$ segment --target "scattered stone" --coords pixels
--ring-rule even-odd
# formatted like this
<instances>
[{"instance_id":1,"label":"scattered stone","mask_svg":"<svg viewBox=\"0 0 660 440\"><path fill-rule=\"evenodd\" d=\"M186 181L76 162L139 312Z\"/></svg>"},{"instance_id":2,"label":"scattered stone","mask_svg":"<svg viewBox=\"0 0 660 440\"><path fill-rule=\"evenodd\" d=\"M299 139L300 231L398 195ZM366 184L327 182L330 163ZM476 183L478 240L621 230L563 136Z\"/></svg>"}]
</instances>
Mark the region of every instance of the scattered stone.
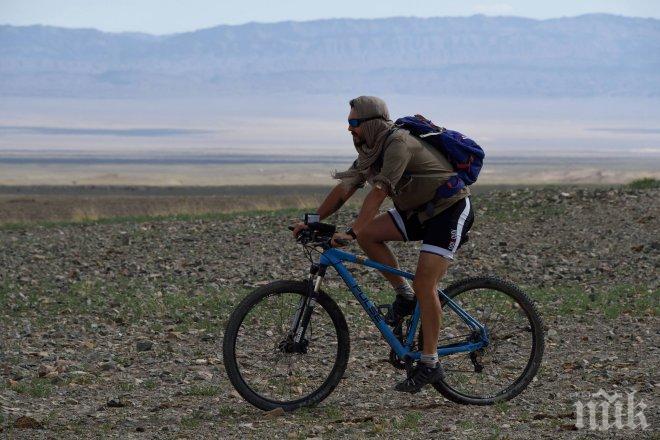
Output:
<instances>
[{"instance_id":1,"label":"scattered stone","mask_svg":"<svg viewBox=\"0 0 660 440\"><path fill-rule=\"evenodd\" d=\"M112 371L117 369L117 364L114 362L111 361L107 362L102 362L98 364L101 371Z\"/></svg>"},{"instance_id":2,"label":"scattered stone","mask_svg":"<svg viewBox=\"0 0 660 440\"><path fill-rule=\"evenodd\" d=\"M285 414L285 412L283 408L282 407L278 407L265 413L265 417L268 418L274 418L279 417Z\"/></svg>"},{"instance_id":3,"label":"scattered stone","mask_svg":"<svg viewBox=\"0 0 660 440\"><path fill-rule=\"evenodd\" d=\"M31 417L26 416L22 416L14 421L13 427L17 429L43 429L42 423Z\"/></svg>"},{"instance_id":4,"label":"scattered stone","mask_svg":"<svg viewBox=\"0 0 660 440\"><path fill-rule=\"evenodd\" d=\"M47 378L53 378L57 376L59 374L55 366L48 365L44 364L43 364L39 366L38 371L38 377Z\"/></svg>"},{"instance_id":5,"label":"scattered stone","mask_svg":"<svg viewBox=\"0 0 660 440\"><path fill-rule=\"evenodd\" d=\"M125 401L119 398L113 398L107 401L106 406L108 407L115 408L119 408L127 406Z\"/></svg>"},{"instance_id":6,"label":"scattered stone","mask_svg":"<svg viewBox=\"0 0 660 440\"><path fill-rule=\"evenodd\" d=\"M122 245L126 246L131 244L131 239L127 232L121 231L120 234L120 240Z\"/></svg>"},{"instance_id":7,"label":"scattered stone","mask_svg":"<svg viewBox=\"0 0 660 440\"><path fill-rule=\"evenodd\" d=\"M601 388L611 395L637 389L636 400L650 404L645 414L650 420L657 386L653 370L658 321L652 301L637 313L638 294L650 297L658 288L658 192L636 192L637 199L626 197L626 190L610 192L602 189L566 190L573 197L562 197L557 189L517 190L515 199L505 190L474 195L477 219L469 241L459 252L459 264L454 264L441 284L447 285L464 278L494 273L521 286L536 302L548 329L543 368L524 393L507 403L504 415L497 408L457 407L430 389L412 397L391 392L392 385L405 375L384 362L388 354L378 332L370 324L351 329L352 356L342 384L320 406L284 415L275 410L271 416L252 408L225 380L219 346L229 311L249 292L240 285L257 286L273 280L306 278L309 264L298 245L288 240L285 217L271 216L113 224L0 230L0 267L5 267L7 306L1 312L0 320L9 331L0 333L0 380L8 385L0 390L5 432L12 428L15 418L24 414L68 432L82 420L88 430L108 424L117 438L139 437L142 428L154 437L187 438L213 429L229 438L320 436L324 426L328 436L352 437L425 436L428 428L447 437L487 438L498 426L506 437L528 437L558 429L575 430L570 412L577 400L585 401ZM334 294L351 327L367 317L356 301L344 295L345 286L332 270L322 285ZM370 296L386 285L378 272L351 265L350 269ZM414 269L419 253L419 244L391 242L391 246L403 269ZM135 314L124 296L158 305ZM342 226L353 220L350 208L329 221ZM43 378L52 372L52 365L65 382L55 387ZM119 230L131 236L131 246L120 247ZM139 354L136 341L152 343L148 351ZM610 292L621 285L620 302ZM73 293L83 300L79 302L66 302ZM556 431L560 437L574 438L578 435ZM167 426L148 421L153 414ZM135 410L120 409L134 400ZM67 277L74 266L77 271L73 280ZM181 300L174 308L166 301ZM356 245L348 250L361 253ZM434 418L443 413L442 423ZM447 322L456 317L447 313ZM188 394L196 386L200 392Z\"/></svg>"},{"instance_id":8,"label":"scattered stone","mask_svg":"<svg viewBox=\"0 0 660 440\"><path fill-rule=\"evenodd\" d=\"M202 371L197 371L194 376L195 381L196 380L210 380L213 378L213 374L209 371L201 370Z\"/></svg>"},{"instance_id":9,"label":"scattered stone","mask_svg":"<svg viewBox=\"0 0 660 440\"><path fill-rule=\"evenodd\" d=\"M137 341L136 346L137 351L141 352L148 351L152 350L153 346L153 342L145 340L140 340L142 341Z\"/></svg>"},{"instance_id":10,"label":"scattered stone","mask_svg":"<svg viewBox=\"0 0 660 440\"><path fill-rule=\"evenodd\" d=\"M168 331L165 337L170 340L180 340L184 339L182 333L178 332L170 331Z\"/></svg>"}]
</instances>

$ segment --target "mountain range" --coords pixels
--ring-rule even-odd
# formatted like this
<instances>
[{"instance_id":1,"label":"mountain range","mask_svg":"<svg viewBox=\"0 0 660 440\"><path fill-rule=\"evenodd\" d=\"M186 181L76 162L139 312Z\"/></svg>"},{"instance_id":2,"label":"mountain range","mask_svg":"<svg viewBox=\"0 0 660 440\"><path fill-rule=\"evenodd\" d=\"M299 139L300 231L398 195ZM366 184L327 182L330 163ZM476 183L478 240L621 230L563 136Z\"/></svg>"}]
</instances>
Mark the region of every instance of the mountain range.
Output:
<instances>
[{"instance_id":1,"label":"mountain range","mask_svg":"<svg viewBox=\"0 0 660 440\"><path fill-rule=\"evenodd\" d=\"M564 97L606 96L660 96L660 20L596 14L575 17L541 20L512 17L462 17L359 19L333 19L304 22L254 23L234 26L224 25L192 32L160 36L136 33L106 33L91 29L71 29L43 26L0 26L0 96L122 97L147 96L191 96L294 93L311 94L366 92L418 95L483 96L541 96Z\"/></svg>"}]
</instances>

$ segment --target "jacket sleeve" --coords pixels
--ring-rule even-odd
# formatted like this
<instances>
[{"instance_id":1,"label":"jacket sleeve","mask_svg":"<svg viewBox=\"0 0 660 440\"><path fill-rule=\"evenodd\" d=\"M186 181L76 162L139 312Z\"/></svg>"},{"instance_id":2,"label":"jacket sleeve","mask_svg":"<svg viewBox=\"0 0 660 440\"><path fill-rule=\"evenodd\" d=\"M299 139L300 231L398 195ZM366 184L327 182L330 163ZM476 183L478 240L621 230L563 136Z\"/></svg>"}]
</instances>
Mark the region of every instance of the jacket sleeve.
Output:
<instances>
[{"instance_id":1,"label":"jacket sleeve","mask_svg":"<svg viewBox=\"0 0 660 440\"><path fill-rule=\"evenodd\" d=\"M373 178L374 185L379 182L383 184L390 196L394 194L394 189L401 178L412 156L410 149L404 141L394 140L387 148L383 157L383 164L380 173Z\"/></svg>"},{"instance_id":2,"label":"jacket sleeve","mask_svg":"<svg viewBox=\"0 0 660 440\"><path fill-rule=\"evenodd\" d=\"M363 174L357 174L352 177L347 177L341 178L341 181L345 188L345 189L349 190L353 188L360 188L364 187L367 180L366 176ZM357 158L350 167L349 167L347 171L356 170Z\"/></svg>"}]
</instances>

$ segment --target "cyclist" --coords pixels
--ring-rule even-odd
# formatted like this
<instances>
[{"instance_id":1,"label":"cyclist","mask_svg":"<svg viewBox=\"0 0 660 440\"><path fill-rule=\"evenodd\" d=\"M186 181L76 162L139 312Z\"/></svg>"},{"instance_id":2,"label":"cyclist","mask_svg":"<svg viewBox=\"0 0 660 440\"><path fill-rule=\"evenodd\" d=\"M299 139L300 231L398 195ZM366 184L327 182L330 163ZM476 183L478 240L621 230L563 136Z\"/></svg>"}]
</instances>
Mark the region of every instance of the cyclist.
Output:
<instances>
[{"instance_id":1,"label":"cyclist","mask_svg":"<svg viewBox=\"0 0 660 440\"><path fill-rule=\"evenodd\" d=\"M436 292L438 282L444 275L457 250L467 239L474 217L467 186L449 198L436 198L436 189L455 174L451 165L439 151L403 129L395 129L386 104L380 97L361 96L350 101L349 130L359 156L345 172L335 172L333 177L342 181L332 189L316 212L321 220L336 212L356 191L368 182L372 188L364 200L357 219L345 233L335 233L332 245L337 245L335 239L356 240L365 253L373 260L394 267L399 267L396 258L385 242L390 241L422 241L412 288L403 277L381 272L394 288L396 295L390 311L385 318L388 325L395 326L414 311L416 297L420 304L422 329L424 336L421 358L410 377L394 386L397 391L416 393L424 386L442 379L443 371L438 362L437 345L441 323L441 306ZM395 207L379 215L379 208L387 196L392 199ZM306 225L300 221L294 226L294 238Z\"/></svg>"}]
</instances>

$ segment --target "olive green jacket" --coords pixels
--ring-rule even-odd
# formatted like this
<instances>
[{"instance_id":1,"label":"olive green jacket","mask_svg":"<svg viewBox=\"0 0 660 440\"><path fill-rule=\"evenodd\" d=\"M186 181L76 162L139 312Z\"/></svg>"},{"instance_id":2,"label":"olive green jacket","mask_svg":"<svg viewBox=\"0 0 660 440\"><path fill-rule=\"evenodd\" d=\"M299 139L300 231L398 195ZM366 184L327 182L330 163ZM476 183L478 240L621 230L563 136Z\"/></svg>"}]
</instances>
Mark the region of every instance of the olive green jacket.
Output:
<instances>
[{"instance_id":1,"label":"olive green jacket","mask_svg":"<svg viewBox=\"0 0 660 440\"><path fill-rule=\"evenodd\" d=\"M406 212L407 217L417 214L421 223L430 217L425 211L426 204L433 199L437 188L442 185L452 176L456 174L451 165L441 152L432 146L403 129L398 129L385 144L382 165L378 170L376 165L372 166L368 176L360 175L344 183L350 186L363 187L366 181L373 185L380 182L386 190L398 209ZM437 199L431 216L435 216L471 193L467 186L450 198Z\"/></svg>"}]
</instances>

